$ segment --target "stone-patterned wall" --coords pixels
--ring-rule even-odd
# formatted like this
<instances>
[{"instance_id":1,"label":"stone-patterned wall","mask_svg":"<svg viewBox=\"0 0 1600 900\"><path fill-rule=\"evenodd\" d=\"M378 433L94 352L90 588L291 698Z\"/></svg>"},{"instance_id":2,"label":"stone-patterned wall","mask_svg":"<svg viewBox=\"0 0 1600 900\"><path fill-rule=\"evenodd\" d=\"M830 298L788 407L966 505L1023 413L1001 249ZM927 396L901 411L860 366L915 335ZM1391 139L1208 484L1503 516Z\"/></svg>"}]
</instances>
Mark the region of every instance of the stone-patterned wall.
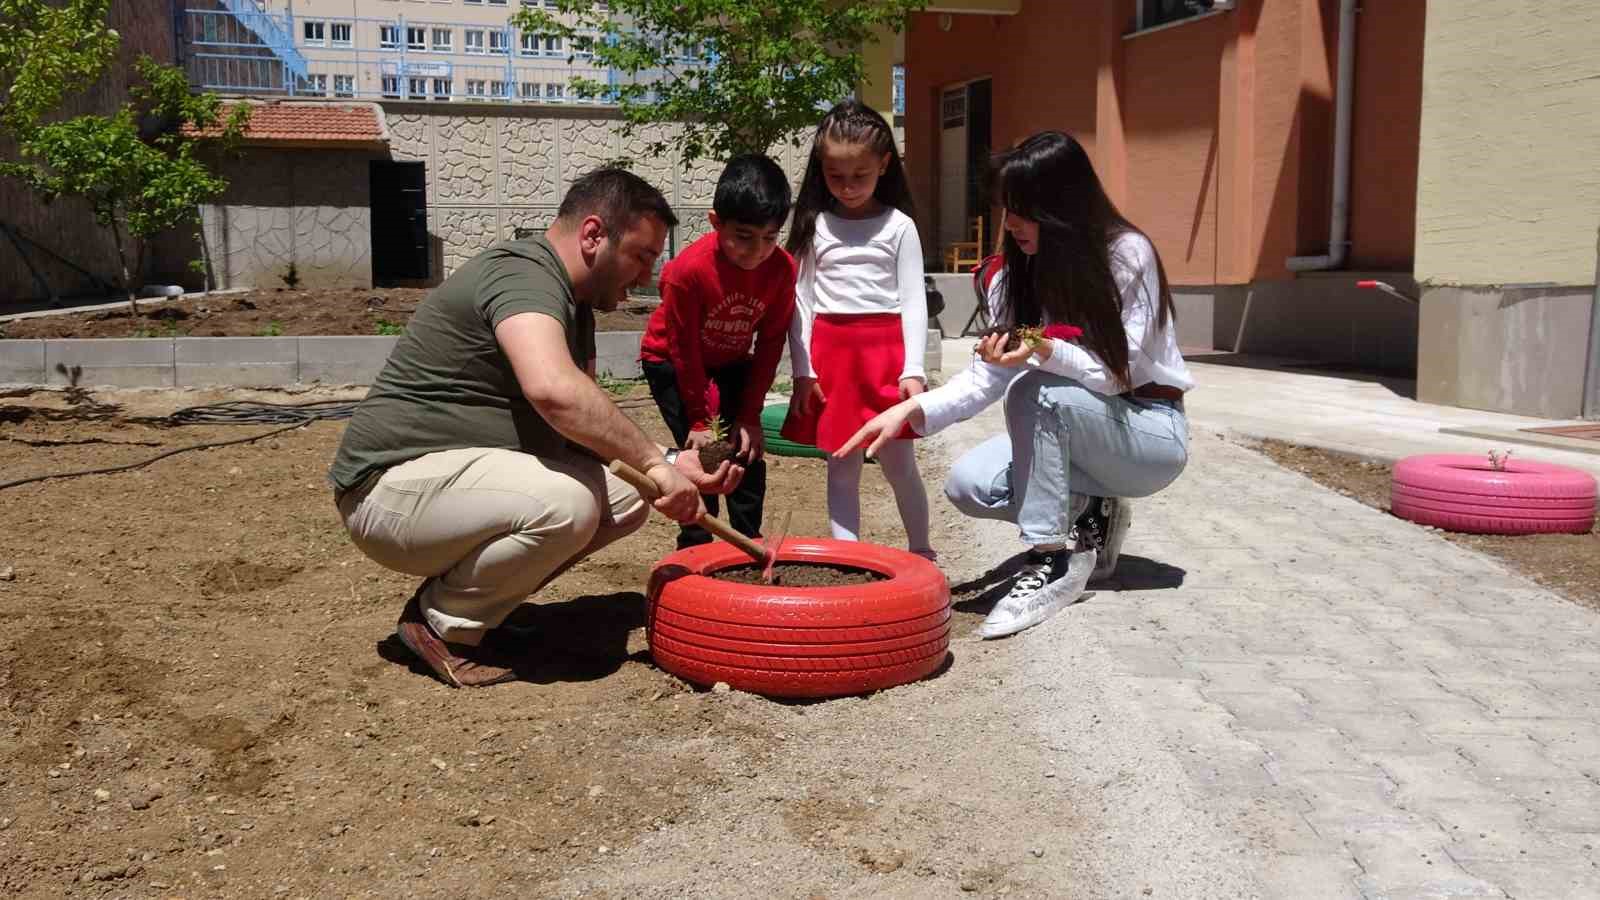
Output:
<instances>
[{"instance_id":1,"label":"stone-patterned wall","mask_svg":"<svg viewBox=\"0 0 1600 900\"><path fill-rule=\"evenodd\" d=\"M613 113L589 108L531 109L510 105L385 102L392 158L426 163L429 228L439 249L434 272L441 279L494 241L511 237L516 228L544 229L552 221L561 198L574 179L591 169L625 157L633 161L632 169L663 190L681 220L672 244L680 249L709 230L706 217L721 164L704 160L685 170L674 157L650 158L644 149L652 141L671 138L676 126L649 126L624 145L621 120ZM784 145L773 152L797 186L804 164L806 151Z\"/></svg>"},{"instance_id":2,"label":"stone-patterned wall","mask_svg":"<svg viewBox=\"0 0 1600 900\"><path fill-rule=\"evenodd\" d=\"M300 286L311 288L368 287L372 285L369 151L251 149L222 167L231 187L220 203L203 207L202 214L215 285L219 287L284 287L291 263Z\"/></svg>"}]
</instances>

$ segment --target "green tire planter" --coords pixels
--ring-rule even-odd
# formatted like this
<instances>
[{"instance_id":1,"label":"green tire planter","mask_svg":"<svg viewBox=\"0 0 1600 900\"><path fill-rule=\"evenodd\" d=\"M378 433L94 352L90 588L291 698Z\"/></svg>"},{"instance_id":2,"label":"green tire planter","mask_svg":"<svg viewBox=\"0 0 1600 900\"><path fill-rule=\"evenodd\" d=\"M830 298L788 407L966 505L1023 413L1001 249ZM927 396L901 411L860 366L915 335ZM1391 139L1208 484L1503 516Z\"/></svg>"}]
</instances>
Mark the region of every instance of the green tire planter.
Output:
<instances>
[{"instance_id":1,"label":"green tire planter","mask_svg":"<svg viewBox=\"0 0 1600 900\"><path fill-rule=\"evenodd\" d=\"M766 443L766 452L774 455L819 458L826 458L827 454L813 445L802 444L791 441L781 436L780 431L788 409L788 403L777 403L764 407L761 417L761 423Z\"/></svg>"}]
</instances>

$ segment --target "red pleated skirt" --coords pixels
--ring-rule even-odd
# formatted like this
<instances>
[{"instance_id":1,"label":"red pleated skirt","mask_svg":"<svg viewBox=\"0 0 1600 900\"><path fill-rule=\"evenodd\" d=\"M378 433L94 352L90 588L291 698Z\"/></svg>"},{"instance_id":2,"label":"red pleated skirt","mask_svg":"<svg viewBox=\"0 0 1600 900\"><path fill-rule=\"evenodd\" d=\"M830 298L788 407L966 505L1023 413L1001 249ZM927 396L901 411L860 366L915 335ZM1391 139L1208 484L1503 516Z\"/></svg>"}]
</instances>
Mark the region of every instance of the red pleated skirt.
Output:
<instances>
[{"instance_id":1,"label":"red pleated skirt","mask_svg":"<svg viewBox=\"0 0 1600 900\"><path fill-rule=\"evenodd\" d=\"M830 453L838 449L874 416L899 402L899 377L904 368L904 341L898 313L877 314L818 314L813 323L811 339L811 361L825 400L820 413L807 420L794 415L788 416L781 430L783 438L815 446ZM918 437L908 425L898 437L905 439Z\"/></svg>"}]
</instances>

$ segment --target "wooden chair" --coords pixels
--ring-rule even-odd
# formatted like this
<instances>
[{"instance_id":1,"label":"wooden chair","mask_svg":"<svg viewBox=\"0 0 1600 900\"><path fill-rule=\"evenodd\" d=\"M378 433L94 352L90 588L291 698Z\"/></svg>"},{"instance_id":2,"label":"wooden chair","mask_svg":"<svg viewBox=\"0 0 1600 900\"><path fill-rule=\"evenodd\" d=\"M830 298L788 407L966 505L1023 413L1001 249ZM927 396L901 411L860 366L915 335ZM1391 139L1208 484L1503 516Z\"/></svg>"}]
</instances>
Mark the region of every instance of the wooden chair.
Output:
<instances>
[{"instance_id":1,"label":"wooden chair","mask_svg":"<svg viewBox=\"0 0 1600 900\"><path fill-rule=\"evenodd\" d=\"M971 239L947 244L945 251L945 260L947 271L953 273L960 272L962 267L975 267L984 259L984 216L979 216L969 221Z\"/></svg>"}]
</instances>

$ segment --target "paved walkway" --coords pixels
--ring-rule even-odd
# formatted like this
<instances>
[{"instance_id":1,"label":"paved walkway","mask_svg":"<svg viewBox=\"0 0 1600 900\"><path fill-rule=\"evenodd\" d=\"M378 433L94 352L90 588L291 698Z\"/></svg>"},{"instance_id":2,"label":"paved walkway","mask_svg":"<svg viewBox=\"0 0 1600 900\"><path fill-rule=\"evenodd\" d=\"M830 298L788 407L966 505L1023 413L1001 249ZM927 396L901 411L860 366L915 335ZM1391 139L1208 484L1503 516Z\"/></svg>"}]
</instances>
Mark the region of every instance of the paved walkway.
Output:
<instances>
[{"instance_id":1,"label":"paved walkway","mask_svg":"<svg viewBox=\"0 0 1600 900\"><path fill-rule=\"evenodd\" d=\"M1017 640L1029 656L1061 653L1070 635L1110 661L1114 699L1136 709L1186 775L1196 803L1236 842L1264 897L1600 897L1600 619L1483 557L1327 490L1216 434L1226 411L1197 395L1191 465L1167 492L1135 504L1136 516L1116 582ZM1001 427L995 408L943 439L954 452ZM1405 450L1412 436L1381 436L1352 424L1342 435L1350 444ZM1007 533L994 532L992 553L1005 554ZM1057 724L1041 719L1035 726L1047 735Z\"/></svg>"}]
</instances>

